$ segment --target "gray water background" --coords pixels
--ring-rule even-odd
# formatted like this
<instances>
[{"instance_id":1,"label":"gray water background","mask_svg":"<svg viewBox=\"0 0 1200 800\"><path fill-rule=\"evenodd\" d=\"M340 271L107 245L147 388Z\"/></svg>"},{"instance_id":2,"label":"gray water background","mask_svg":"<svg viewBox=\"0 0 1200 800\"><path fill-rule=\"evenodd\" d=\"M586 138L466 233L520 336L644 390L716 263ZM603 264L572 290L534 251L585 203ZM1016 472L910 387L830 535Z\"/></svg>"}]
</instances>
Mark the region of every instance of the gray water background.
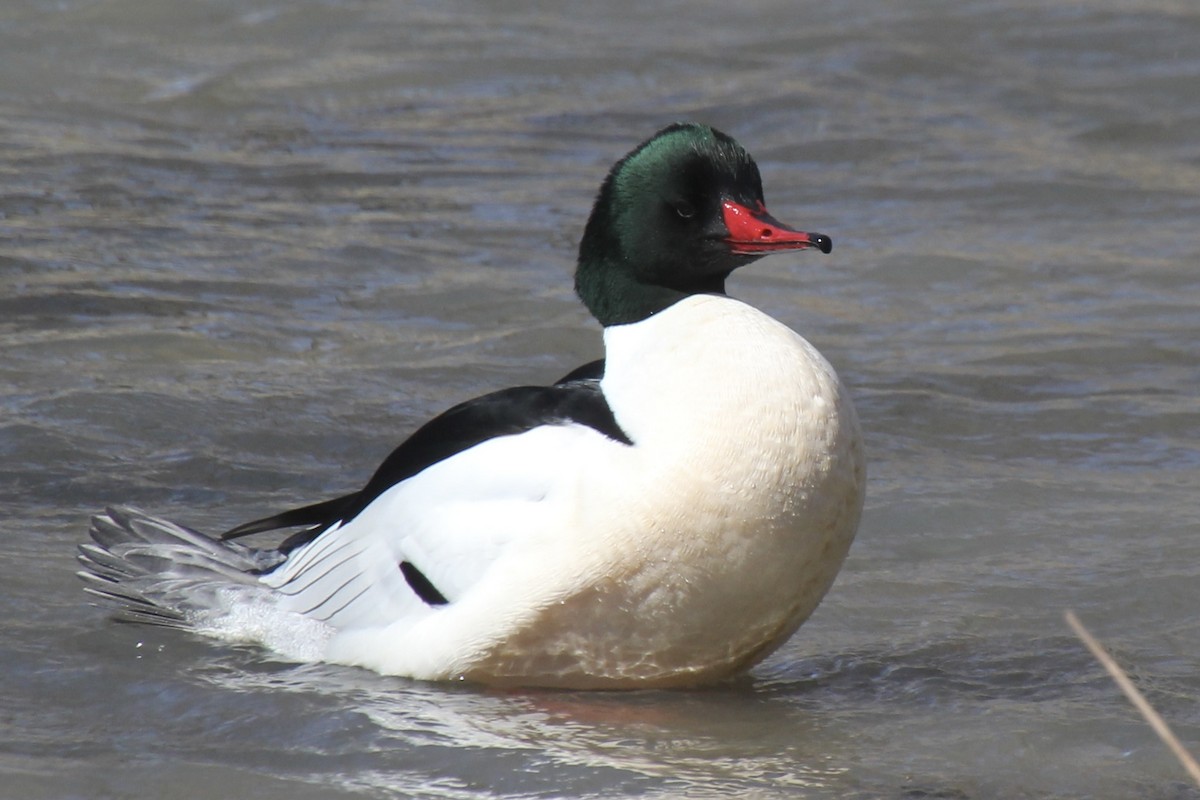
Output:
<instances>
[{"instance_id":1,"label":"gray water background","mask_svg":"<svg viewBox=\"0 0 1200 800\"><path fill-rule=\"evenodd\" d=\"M1193 750L1200 746L1200 7L1191 1L972 2L508 3L357 0L16 0L0 11L0 796L8 798L427 797L1200 798L1200 794L1061 622L1070 607L1107 643ZM735 135L759 160L770 208L779 219L833 236L834 253L773 256L735 275L730 290L806 334L838 368L859 406L870 458L869 498L858 540L832 593L799 635L745 679L706 691L617 694L504 692L423 684L340 667L291 664L178 632L115 624L87 603L72 573L88 515L113 502L132 503L208 530L356 488L408 430L452 403L499 387L550 380L600 352L598 330L570 292L574 248L598 183L617 156L674 119L702 119Z\"/></svg>"}]
</instances>

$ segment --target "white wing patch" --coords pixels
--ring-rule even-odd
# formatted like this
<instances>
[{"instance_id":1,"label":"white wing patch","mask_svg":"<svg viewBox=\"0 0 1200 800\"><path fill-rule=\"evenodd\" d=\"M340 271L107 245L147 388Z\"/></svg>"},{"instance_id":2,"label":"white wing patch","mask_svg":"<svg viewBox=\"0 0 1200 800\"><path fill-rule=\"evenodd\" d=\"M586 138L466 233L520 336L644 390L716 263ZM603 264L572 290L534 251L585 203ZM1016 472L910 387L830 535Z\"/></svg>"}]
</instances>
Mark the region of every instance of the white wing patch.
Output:
<instances>
[{"instance_id":1,"label":"white wing patch","mask_svg":"<svg viewBox=\"0 0 1200 800\"><path fill-rule=\"evenodd\" d=\"M385 491L349 523L335 525L289 555L289 561L262 579L280 593L284 607L340 629L381 627L408 617L414 622L439 610L420 598L399 567L409 561L451 604L469 591L501 559L543 537L550 536L578 488L578 476L595 445L624 448L588 426L572 423L542 426L519 434L493 438L437 463Z\"/></svg>"}]
</instances>

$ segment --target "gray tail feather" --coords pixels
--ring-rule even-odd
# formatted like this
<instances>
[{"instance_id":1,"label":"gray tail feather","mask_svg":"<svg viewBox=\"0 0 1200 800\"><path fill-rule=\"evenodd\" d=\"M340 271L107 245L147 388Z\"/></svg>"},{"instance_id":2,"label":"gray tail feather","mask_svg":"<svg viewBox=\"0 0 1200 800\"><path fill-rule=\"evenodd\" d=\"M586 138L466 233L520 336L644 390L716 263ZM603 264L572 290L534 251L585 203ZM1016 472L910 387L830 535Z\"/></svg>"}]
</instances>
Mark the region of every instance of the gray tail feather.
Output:
<instances>
[{"instance_id":1,"label":"gray tail feather","mask_svg":"<svg viewBox=\"0 0 1200 800\"><path fill-rule=\"evenodd\" d=\"M224 542L199 532L129 507L113 507L92 519L89 532L92 541L80 544L78 558L84 569L76 574L85 582L84 591L116 608L115 616L118 620L187 628L191 623L189 613L217 605L213 593L222 587L255 585L258 575L279 564L284 558L277 551L253 549L234 542Z\"/></svg>"}]
</instances>

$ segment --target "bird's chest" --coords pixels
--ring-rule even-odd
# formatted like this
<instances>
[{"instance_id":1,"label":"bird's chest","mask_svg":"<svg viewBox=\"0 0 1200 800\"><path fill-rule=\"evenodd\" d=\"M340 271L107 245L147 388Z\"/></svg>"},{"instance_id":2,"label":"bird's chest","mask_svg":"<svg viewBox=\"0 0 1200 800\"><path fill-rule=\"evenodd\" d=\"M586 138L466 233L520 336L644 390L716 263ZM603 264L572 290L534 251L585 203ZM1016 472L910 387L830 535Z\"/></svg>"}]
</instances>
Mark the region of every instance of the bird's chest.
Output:
<instances>
[{"instance_id":1,"label":"bird's chest","mask_svg":"<svg viewBox=\"0 0 1200 800\"><path fill-rule=\"evenodd\" d=\"M733 672L762 657L807 617L831 583L853 536L862 502L863 472L861 448L853 411L831 368L803 339L770 318L729 298L693 297L637 325L606 331L607 361L602 387L615 417L633 445L604 448L600 462L576 480L558 540L565 552L562 588L529 628L530 641L510 641L487 657L494 673L544 671L544 681L612 686L630 682L681 685Z\"/></svg>"},{"instance_id":2,"label":"bird's chest","mask_svg":"<svg viewBox=\"0 0 1200 800\"><path fill-rule=\"evenodd\" d=\"M848 450L846 438L853 417L834 372L814 348L788 328L753 309L728 298L694 297L628 329L607 331L608 362L603 387L615 417L634 443L629 452L629 469L687 505L723 509L726 514L745 512L750 518L784 514L808 485Z\"/></svg>"}]
</instances>

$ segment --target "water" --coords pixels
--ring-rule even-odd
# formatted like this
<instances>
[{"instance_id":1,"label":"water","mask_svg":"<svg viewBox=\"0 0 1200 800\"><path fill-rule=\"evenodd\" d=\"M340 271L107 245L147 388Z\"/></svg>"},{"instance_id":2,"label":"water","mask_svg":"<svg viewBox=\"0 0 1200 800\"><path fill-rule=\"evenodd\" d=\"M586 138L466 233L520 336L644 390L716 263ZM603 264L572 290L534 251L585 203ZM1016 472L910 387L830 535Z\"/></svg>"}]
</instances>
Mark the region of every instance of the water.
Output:
<instances>
[{"instance_id":1,"label":"water","mask_svg":"<svg viewBox=\"0 0 1200 800\"><path fill-rule=\"evenodd\" d=\"M1186 798L1200 795L1061 622L1072 607L1117 655L1187 743L1200 750L1200 373L1195 349L1200 328L1200 9L1188 2L1020 2L644 4L388 3L378 1L27 0L0 9L0 644L0 795L8 797L443 797ZM858 542L826 603L789 644L742 681L700 692L614 694L505 692L420 684L345 668L292 664L175 632L114 624L86 603L72 572L89 513L125 501L210 530L355 488L407 430L453 402L505 385L549 380L599 353L598 331L569 291L574 248L594 192L609 163L662 124L686 117L730 131L758 158L775 215L834 237L834 253L774 256L736 275L730 290L804 332L835 363L854 394L870 448L870 494Z\"/></svg>"}]
</instances>

